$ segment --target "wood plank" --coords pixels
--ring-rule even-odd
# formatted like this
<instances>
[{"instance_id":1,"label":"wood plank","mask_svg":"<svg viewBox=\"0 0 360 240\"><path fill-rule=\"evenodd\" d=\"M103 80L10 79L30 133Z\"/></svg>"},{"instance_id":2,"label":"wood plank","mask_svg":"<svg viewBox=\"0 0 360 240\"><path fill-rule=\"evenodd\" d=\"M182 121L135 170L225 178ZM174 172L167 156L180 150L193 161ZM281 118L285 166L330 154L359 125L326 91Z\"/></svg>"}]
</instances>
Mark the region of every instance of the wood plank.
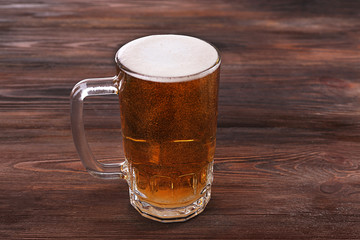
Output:
<instances>
[{"instance_id":1,"label":"wood plank","mask_svg":"<svg viewBox=\"0 0 360 240\"><path fill-rule=\"evenodd\" d=\"M201 1L135 1L95 0L36 1L8 0L0 3L0 192L0 239L9 239L206 239L358 239L360 232L360 169L360 102L359 96L360 88L359 1L283 1L231 1L223 0ZM137 37L159 33L177 33L197 36L215 44L222 52L222 69L219 102L219 116L212 199L203 214L185 223L162 224L143 218L130 206L126 181L106 181L93 178L86 172L81 164L72 141L69 116L69 95L74 84L83 78L111 76L115 74L114 55L119 46ZM99 97L87 100L85 110L88 139L96 157L104 161L121 161L123 157L117 97Z\"/></svg>"}]
</instances>

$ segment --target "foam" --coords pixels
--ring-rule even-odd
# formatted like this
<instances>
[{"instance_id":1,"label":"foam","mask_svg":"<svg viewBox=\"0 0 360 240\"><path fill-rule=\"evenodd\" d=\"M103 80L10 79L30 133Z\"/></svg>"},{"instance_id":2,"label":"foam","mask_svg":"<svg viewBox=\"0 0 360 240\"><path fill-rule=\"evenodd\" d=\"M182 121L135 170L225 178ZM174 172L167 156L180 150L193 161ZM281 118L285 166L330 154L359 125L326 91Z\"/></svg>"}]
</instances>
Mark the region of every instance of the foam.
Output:
<instances>
[{"instance_id":1,"label":"foam","mask_svg":"<svg viewBox=\"0 0 360 240\"><path fill-rule=\"evenodd\" d=\"M180 35L152 35L134 40L126 44L119 49L116 55L116 61L125 71L132 75L146 80L157 81L187 81L207 75L218 68L220 59L217 50L210 44L202 40L193 37Z\"/></svg>"}]
</instances>

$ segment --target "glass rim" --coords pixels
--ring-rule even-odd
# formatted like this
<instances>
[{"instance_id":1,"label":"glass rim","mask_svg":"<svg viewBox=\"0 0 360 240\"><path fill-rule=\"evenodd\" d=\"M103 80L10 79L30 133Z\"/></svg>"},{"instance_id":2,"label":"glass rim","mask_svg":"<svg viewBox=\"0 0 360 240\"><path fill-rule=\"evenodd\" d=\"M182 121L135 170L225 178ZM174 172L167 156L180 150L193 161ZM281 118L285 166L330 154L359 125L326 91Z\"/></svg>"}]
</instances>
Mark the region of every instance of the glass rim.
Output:
<instances>
[{"instance_id":1,"label":"glass rim","mask_svg":"<svg viewBox=\"0 0 360 240\"><path fill-rule=\"evenodd\" d=\"M134 77L139 79L157 82L181 82L190 81L201 78L208 75L215 71L219 67L221 63L221 59L220 52L214 45L204 40L197 38L198 39L203 41L207 43L213 47L216 50L217 54L217 59L214 64L209 67L206 69L196 73L188 75L171 77L147 75L145 74L139 73L128 68L123 64L122 64L120 59L118 58L118 54L121 48L127 44L128 43L126 43L120 47L117 51L115 55L115 61L120 70ZM185 35L180 35L183 36L187 36ZM137 39L132 40L133 41ZM150 36L152 35L147 35Z\"/></svg>"}]
</instances>

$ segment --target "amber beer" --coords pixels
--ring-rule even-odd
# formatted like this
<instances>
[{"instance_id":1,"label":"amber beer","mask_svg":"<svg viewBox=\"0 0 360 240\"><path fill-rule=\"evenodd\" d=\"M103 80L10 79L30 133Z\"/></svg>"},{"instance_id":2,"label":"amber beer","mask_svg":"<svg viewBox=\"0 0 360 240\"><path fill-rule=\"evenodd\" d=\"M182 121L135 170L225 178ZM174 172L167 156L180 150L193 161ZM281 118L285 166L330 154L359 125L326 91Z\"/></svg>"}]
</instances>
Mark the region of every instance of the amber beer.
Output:
<instances>
[{"instance_id":1,"label":"amber beer","mask_svg":"<svg viewBox=\"0 0 360 240\"><path fill-rule=\"evenodd\" d=\"M130 185L135 194L142 200L149 202L154 206L165 207L178 207L188 205L200 197L212 180L212 165L216 139L217 107L219 68L209 75L195 80L180 82L158 82L142 80L129 75L125 77L119 94L122 128L125 156L129 164L130 172Z\"/></svg>"},{"instance_id":2,"label":"amber beer","mask_svg":"<svg viewBox=\"0 0 360 240\"><path fill-rule=\"evenodd\" d=\"M123 178L127 180L129 187L130 202L143 216L161 222L175 222L188 220L202 212L210 199L213 176L213 161L216 141L217 105L220 65L220 57L218 51L210 44L197 38L180 35L153 35L136 39L122 46L116 54L117 76L107 78L85 79L75 85L71 94L71 119L74 142L82 162L91 175L105 179L116 179ZM83 101L87 96L118 94L119 99L125 161L114 164L106 164L95 159L87 143L83 122Z\"/></svg>"}]
</instances>

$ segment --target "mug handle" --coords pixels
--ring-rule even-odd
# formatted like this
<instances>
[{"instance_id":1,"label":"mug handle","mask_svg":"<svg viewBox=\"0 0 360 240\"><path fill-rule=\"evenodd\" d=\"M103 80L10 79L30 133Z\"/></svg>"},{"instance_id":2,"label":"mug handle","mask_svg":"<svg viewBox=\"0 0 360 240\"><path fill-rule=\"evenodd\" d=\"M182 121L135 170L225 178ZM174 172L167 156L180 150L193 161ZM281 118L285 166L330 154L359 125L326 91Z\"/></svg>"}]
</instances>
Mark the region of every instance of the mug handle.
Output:
<instances>
[{"instance_id":1,"label":"mug handle","mask_svg":"<svg viewBox=\"0 0 360 240\"><path fill-rule=\"evenodd\" d=\"M90 174L96 177L104 179L114 179L125 178L127 175L127 167L125 163L126 162L106 164L99 162L95 159L89 147L85 134L83 118L83 102L85 98L89 96L110 95L117 95L120 83L117 76L112 77L85 79L77 83L72 90L70 97L71 101L71 123L73 139L78 153L83 164Z\"/></svg>"}]
</instances>

